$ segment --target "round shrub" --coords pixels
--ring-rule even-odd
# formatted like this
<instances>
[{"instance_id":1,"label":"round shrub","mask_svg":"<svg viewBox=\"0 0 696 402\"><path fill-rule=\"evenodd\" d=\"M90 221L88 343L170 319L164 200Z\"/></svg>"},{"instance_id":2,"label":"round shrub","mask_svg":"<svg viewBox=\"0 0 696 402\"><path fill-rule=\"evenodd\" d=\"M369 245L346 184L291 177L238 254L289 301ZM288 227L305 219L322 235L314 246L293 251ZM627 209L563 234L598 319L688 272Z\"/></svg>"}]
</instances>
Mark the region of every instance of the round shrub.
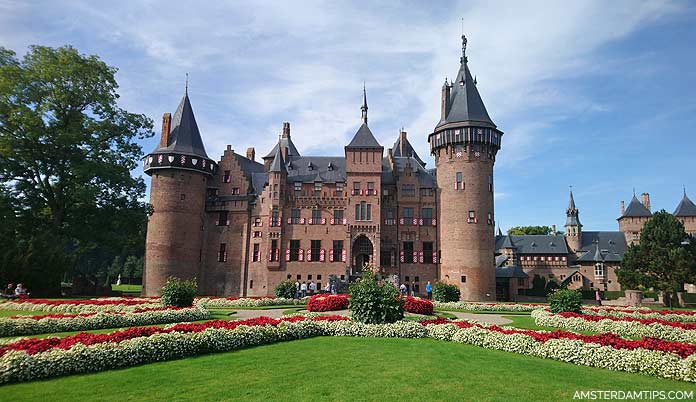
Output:
<instances>
[{"instance_id":1,"label":"round shrub","mask_svg":"<svg viewBox=\"0 0 696 402\"><path fill-rule=\"evenodd\" d=\"M406 312L425 315L433 315L433 303L429 300L410 296L406 296L404 304L404 309Z\"/></svg>"},{"instance_id":2,"label":"round shrub","mask_svg":"<svg viewBox=\"0 0 696 402\"><path fill-rule=\"evenodd\" d=\"M378 282L374 274L368 270L364 270L362 278L349 286L350 302L349 308L353 319L365 323L373 324L386 323L392 323L403 319L404 308L403 307L404 301L399 295L399 291L393 284L386 282Z\"/></svg>"},{"instance_id":3,"label":"round shrub","mask_svg":"<svg viewBox=\"0 0 696 402\"><path fill-rule=\"evenodd\" d=\"M276 297L281 298L285 298L290 299L294 298L296 290L295 283L289 280L286 280L281 282L275 287L274 292Z\"/></svg>"},{"instance_id":4,"label":"round shrub","mask_svg":"<svg viewBox=\"0 0 696 402\"><path fill-rule=\"evenodd\" d=\"M325 294L320 294L310 297L307 303L307 311L313 312L334 311L347 309L349 305L348 295L342 294L335 295Z\"/></svg>"},{"instance_id":5,"label":"round shrub","mask_svg":"<svg viewBox=\"0 0 696 402\"><path fill-rule=\"evenodd\" d=\"M548 298L547 298L550 304L550 311L553 313L570 312L577 313L581 313L582 301L581 293L580 292L567 289L558 289L549 294Z\"/></svg>"},{"instance_id":6,"label":"round shrub","mask_svg":"<svg viewBox=\"0 0 696 402\"><path fill-rule=\"evenodd\" d=\"M442 282L436 282L433 288L433 296L436 301L443 302L452 302L459 301L461 293L459 288L455 285Z\"/></svg>"},{"instance_id":7,"label":"round shrub","mask_svg":"<svg viewBox=\"0 0 696 402\"><path fill-rule=\"evenodd\" d=\"M195 278L190 280L184 280L174 277L169 277L162 289L161 296L161 303L166 306L184 307L188 307L192 306L194 298L197 292L197 283Z\"/></svg>"}]
</instances>

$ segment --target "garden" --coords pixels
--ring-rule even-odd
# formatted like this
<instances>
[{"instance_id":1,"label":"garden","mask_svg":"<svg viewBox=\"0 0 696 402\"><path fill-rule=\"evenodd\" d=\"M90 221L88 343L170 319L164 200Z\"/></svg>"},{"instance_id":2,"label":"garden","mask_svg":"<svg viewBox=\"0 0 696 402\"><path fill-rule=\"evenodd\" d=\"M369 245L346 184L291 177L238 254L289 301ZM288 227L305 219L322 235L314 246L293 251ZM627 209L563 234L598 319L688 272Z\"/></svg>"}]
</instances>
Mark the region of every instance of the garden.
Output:
<instances>
[{"instance_id":1,"label":"garden","mask_svg":"<svg viewBox=\"0 0 696 402\"><path fill-rule=\"evenodd\" d=\"M419 400L429 394L445 400L474 386L492 399L554 400L571 396L569 388L585 389L598 387L640 389L690 390L696 379L696 312L685 310L655 310L639 308L583 306L578 293L559 289L550 298L550 304L470 303L458 301L459 295L444 284L436 286L435 301L399 294L397 287L368 273L350 287L348 294L319 294L304 298L227 298L195 297L195 282L172 280L164 288L162 298L116 297L86 299L25 299L0 303L0 384L19 400L41 400L46 391L59 396L56 400L87 400L93 383L105 393L103 400L124 399L152 400L179 390L194 391L189 399L198 398L227 383L237 386L222 393L245 400L282 398L277 387L291 379L302 388L288 391L289 396L305 390L308 399L343 399L370 388L371 400ZM526 383L519 389L509 385L497 390L489 388L495 377L516 367L515 375ZM567 374L564 387L544 382L550 372ZM533 384L543 383L548 396L530 394ZM377 393L365 383L370 378L380 379L383 386ZM351 368L359 365L374 377L363 378ZM218 374L226 371L238 373L232 377ZM176 386L164 378L177 378ZM319 381L330 374L339 377Z\"/></svg>"}]
</instances>

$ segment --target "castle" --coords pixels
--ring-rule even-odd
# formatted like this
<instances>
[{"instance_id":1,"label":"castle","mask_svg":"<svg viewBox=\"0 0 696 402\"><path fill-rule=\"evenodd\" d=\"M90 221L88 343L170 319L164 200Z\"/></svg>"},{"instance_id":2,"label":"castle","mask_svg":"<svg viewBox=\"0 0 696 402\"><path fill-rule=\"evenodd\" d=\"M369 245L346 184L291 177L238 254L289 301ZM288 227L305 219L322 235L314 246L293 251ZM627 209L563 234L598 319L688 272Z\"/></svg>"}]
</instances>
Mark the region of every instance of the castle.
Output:
<instances>
[{"instance_id":1,"label":"castle","mask_svg":"<svg viewBox=\"0 0 696 402\"><path fill-rule=\"evenodd\" d=\"M429 169L413 148L403 129L386 153L368 126L367 96L363 89L360 126L340 156L302 156L293 142L289 123L284 122L279 140L272 150L257 162L254 147L241 156L228 145L219 161L212 160L206 153L187 91L173 116L164 113L160 145L143 159L145 173L152 177L150 202L152 209L147 231L143 295L157 296L167 277L197 278L200 294L216 296L270 296L281 280L314 281L320 289L332 275L346 282L359 277L365 264L371 264L415 288L416 293L424 294L426 282L444 281L459 286L464 300L486 301L514 299L521 289L529 288L534 275L567 283L572 288L618 289L613 269L619 265L627 246L650 216L649 208L634 199L619 218L620 232L583 232L571 192L565 235L537 236L495 236L493 167L503 134L491 120L469 69L466 54L467 39L462 35L462 54L456 78L442 86L440 118L428 139L436 168ZM690 201L683 209L696 226L696 209Z\"/></svg>"}]
</instances>

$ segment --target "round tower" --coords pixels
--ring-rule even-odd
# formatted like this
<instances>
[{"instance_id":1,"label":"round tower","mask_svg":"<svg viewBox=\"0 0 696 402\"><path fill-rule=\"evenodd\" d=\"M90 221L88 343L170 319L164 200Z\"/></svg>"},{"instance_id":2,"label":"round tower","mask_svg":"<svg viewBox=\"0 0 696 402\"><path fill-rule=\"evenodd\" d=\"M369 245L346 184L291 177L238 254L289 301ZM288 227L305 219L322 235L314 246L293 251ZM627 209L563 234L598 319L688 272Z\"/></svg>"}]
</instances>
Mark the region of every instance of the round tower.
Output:
<instances>
[{"instance_id":1,"label":"round tower","mask_svg":"<svg viewBox=\"0 0 696 402\"><path fill-rule=\"evenodd\" d=\"M462 35L462 53L459 70L455 80L445 83L442 89L441 119L428 139L436 163L438 191L439 231L441 256L440 261L440 280L459 286L462 300L483 301L496 300L495 266L493 172L495 158L500 146L503 133L498 129L489 116L467 65L466 49L467 39Z\"/></svg>"},{"instance_id":2,"label":"round tower","mask_svg":"<svg viewBox=\"0 0 696 402\"><path fill-rule=\"evenodd\" d=\"M148 222L142 292L144 296L158 296L167 278L172 276L184 279L201 278L200 271L202 264L203 248L205 202L208 178L215 174L217 167L216 163L208 158L203 145L187 93L186 92L173 117L167 112L163 117L161 140L158 147L144 158L144 172L152 177L151 182L150 202L152 210Z\"/></svg>"},{"instance_id":3,"label":"round tower","mask_svg":"<svg viewBox=\"0 0 696 402\"><path fill-rule=\"evenodd\" d=\"M575 204L573 194L571 189L569 203L566 213L567 219L565 225L565 236L567 244L572 252L578 252L582 247L582 225L579 219L579 211Z\"/></svg>"}]
</instances>

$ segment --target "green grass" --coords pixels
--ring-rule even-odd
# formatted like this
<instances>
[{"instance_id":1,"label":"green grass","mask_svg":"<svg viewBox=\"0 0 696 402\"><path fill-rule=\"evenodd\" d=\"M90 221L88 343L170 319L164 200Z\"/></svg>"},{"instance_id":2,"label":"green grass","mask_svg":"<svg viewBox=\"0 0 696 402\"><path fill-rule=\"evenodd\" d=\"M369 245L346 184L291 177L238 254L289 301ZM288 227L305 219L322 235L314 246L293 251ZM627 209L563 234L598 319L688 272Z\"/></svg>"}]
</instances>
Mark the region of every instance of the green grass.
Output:
<instances>
[{"instance_id":1,"label":"green grass","mask_svg":"<svg viewBox=\"0 0 696 402\"><path fill-rule=\"evenodd\" d=\"M122 284L120 285L112 284L111 287L113 291L118 291L130 293L140 293L142 289L142 285L138 285Z\"/></svg>"},{"instance_id":2,"label":"green grass","mask_svg":"<svg viewBox=\"0 0 696 402\"><path fill-rule=\"evenodd\" d=\"M527 316L531 314L531 312L517 312L501 311L479 310L472 310L458 309L447 308L443 309L440 309L436 311L447 312L445 311L452 312L460 312L476 314L484 314L505 315L527 315Z\"/></svg>"},{"instance_id":3,"label":"green grass","mask_svg":"<svg viewBox=\"0 0 696 402\"><path fill-rule=\"evenodd\" d=\"M693 390L693 384L684 383L628 373L614 372L459 344L423 339L330 338L323 337L252 348L235 352L191 358L87 375L78 375L43 381L1 386L2 392L14 401L46 401L48 395L53 402L108 401L394 401L548 401L572 400L574 390Z\"/></svg>"},{"instance_id":4,"label":"green grass","mask_svg":"<svg viewBox=\"0 0 696 402\"><path fill-rule=\"evenodd\" d=\"M43 311L37 311L15 310L0 310L0 317L9 317L17 315L25 315L29 316L38 315L50 314L50 313Z\"/></svg>"},{"instance_id":5,"label":"green grass","mask_svg":"<svg viewBox=\"0 0 696 402\"><path fill-rule=\"evenodd\" d=\"M531 316L509 315L505 315L502 317L509 319L514 322L505 325L522 329L537 330L554 331L560 329L555 327L540 326L536 324L534 320ZM562 330L574 332L587 335L597 334L598 332L587 331L571 330L559 328Z\"/></svg>"}]
</instances>

